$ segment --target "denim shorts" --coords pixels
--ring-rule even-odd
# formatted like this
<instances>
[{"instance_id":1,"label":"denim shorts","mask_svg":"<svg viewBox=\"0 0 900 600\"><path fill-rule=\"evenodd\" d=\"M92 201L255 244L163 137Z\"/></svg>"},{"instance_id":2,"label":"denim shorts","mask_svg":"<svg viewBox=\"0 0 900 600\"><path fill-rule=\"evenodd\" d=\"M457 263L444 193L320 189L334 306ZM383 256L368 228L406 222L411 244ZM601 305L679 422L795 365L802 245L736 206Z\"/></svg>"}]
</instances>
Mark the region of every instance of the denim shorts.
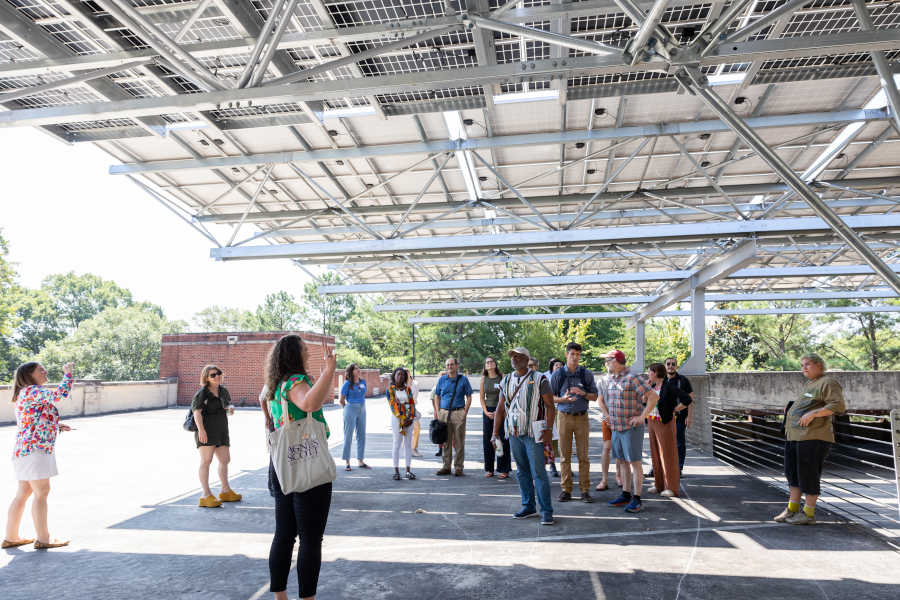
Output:
<instances>
[{"instance_id":1,"label":"denim shorts","mask_svg":"<svg viewBox=\"0 0 900 600\"><path fill-rule=\"evenodd\" d=\"M637 462L642 460L642 450L645 428L643 425L622 431L612 431L612 440L611 455L613 459L619 459L628 462Z\"/></svg>"}]
</instances>

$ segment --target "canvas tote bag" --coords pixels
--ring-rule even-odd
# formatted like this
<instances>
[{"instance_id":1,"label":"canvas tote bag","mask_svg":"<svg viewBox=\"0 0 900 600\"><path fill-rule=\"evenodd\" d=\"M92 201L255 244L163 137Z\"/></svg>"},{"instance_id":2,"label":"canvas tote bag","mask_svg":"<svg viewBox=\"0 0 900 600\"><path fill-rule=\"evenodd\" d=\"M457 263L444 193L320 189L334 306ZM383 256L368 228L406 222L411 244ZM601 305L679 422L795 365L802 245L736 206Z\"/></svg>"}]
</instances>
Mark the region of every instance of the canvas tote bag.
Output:
<instances>
[{"instance_id":1,"label":"canvas tote bag","mask_svg":"<svg viewBox=\"0 0 900 600\"><path fill-rule=\"evenodd\" d=\"M306 418L294 421L288 421L281 427L268 433L268 440L271 459L282 490L284 494L304 492L314 487L334 481L337 473L334 460L330 453L326 437L325 425L314 419L311 412L307 412ZM286 420L288 415L288 401L283 397L281 402L282 414Z\"/></svg>"}]
</instances>

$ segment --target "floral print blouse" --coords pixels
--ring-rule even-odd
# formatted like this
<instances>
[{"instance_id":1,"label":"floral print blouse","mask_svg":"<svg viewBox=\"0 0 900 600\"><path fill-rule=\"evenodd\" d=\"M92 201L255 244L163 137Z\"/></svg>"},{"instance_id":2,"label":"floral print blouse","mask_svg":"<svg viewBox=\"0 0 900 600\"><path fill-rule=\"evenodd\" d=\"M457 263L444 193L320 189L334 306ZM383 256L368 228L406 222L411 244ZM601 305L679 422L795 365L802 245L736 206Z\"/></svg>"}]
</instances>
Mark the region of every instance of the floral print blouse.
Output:
<instances>
[{"instance_id":1,"label":"floral print blouse","mask_svg":"<svg viewBox=\"0 0 900 600\"><path fill-rule=\"evenodd\" d=\"M59 413L55 403L67 397L71 391L73 379L71 374L65 374L61 383L56 390L51 391L37 385L28 386L20 391L16 404L17 431L14 457L18 458L26 456L36 450L49 454L53 453L59 425Z\"/></svg>"}]
</instances>

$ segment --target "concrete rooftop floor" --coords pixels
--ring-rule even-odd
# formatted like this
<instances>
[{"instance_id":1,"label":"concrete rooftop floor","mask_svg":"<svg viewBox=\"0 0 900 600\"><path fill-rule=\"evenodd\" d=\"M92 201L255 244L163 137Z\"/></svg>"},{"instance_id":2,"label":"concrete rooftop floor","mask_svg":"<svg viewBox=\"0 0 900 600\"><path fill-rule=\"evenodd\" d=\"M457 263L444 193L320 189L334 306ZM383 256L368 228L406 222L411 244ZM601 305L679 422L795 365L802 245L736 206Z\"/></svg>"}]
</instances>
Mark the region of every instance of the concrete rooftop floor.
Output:
<instances>
[{"instance_id":1,"label":"concrete rooftop floor","mask_svg":"<svg viewBox=\"0 0 900 600\"><path fill-rule=\"evenodd\" d=\"M635 516L605 505L616 491L596 492L597 503L554 503L556 525L542 528L536 519L515 522L510 516L520 506L517 483L482 477L481 418L476 400L470 413L466 452L467 477L437 478L434 448L423 434L420 448L426 459L413 459L418 481L391 481L389 410L381 397L368 401L367 459L374 470L338 471L325 542L318 598L415 599L511 599L552 597L586 599L826 598L891 599L900 598L900 551L864 528L820 510L816 527L794 527L770 522L787 500L782 492L753 478L738 475L725 464L689 448L681 500L645 496L645 512ZM245 499L218 509L197 509L196 454L191 435L181 430L184 408L71 419L74 432L62 434L57 446L60 475L52 480L50 523L52 535L73 539L68 548L38 553L30 547L0 551L0 598L7 600L47 598L78 599L135 598L248 600L269 597L267 558L274 525L273 502L266 488L267 459L261 413L242 409L232 419L232 485ZM333 453L340 458L341 414L337 407L327 409ZM9 462L0 475L0 498L7 503L15 487ZM599 421L591 438L592 477L599 481ZM12 449L15 427L0 427L0 447ZM21 534L31 536L30 514L26 512ZM292 598L298 594L294 572L287 587ZM554 499L559 492L559 479L551 479Z\"/></svg>"}]
</instances>

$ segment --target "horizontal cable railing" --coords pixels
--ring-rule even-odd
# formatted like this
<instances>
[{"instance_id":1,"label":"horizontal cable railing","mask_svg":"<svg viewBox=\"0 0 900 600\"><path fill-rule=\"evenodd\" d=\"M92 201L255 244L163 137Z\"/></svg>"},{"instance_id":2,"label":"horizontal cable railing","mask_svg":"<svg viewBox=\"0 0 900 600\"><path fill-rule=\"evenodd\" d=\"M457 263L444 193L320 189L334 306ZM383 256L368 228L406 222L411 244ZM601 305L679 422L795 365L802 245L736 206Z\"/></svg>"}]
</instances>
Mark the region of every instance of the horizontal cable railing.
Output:
<instances>
[{"instance_id":1,"label":"horizontal cable railing","mask_svg":"<svg viewBox=\"0 0 900 600\"><path fill-rule=\"evenodd\" d=\"M897 476L895 472L890 414L872 410L871 414L849 413L834 418L835 441L826 460L822 480L822 501L853 518L864 520L878 527L900 528L898 517ZM784 436L782 429L783 413L769 410L751 410L731 405L724 398L709 398L714 456L743 471L773 481L783 480Z\"/></svg>"}]
</instances>

